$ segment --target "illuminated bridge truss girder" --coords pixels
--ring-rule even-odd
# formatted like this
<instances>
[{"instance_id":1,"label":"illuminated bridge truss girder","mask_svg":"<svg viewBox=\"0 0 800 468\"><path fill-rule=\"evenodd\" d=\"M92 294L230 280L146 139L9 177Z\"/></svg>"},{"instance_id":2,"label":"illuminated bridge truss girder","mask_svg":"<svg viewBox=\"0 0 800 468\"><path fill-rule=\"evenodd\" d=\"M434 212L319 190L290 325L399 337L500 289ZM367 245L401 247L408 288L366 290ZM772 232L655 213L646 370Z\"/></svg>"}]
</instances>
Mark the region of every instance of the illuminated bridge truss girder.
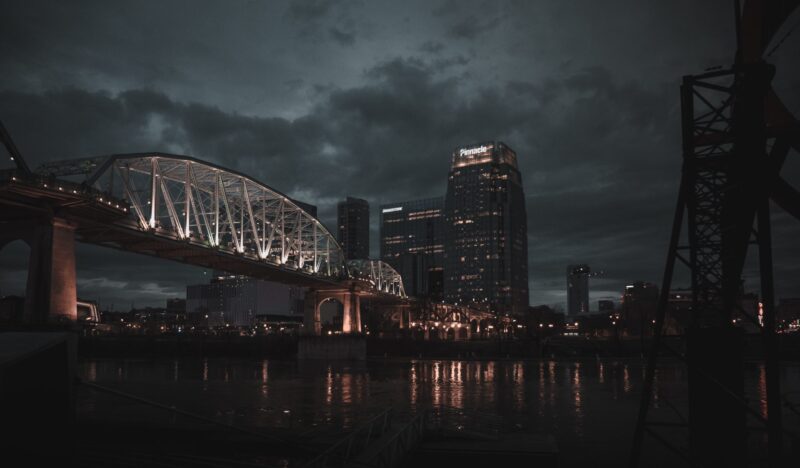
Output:
<instances>
[{"instance_id":1,"label":"illuminated bridge truss girder","mask_svg":"<svg viewBox=\"0 0 800 468\"><path fill-rule=\"evenodd\" d=\"M351 278L358 279L369 282L375 289L383 293L402 297L406 297L401 276L397 271L385 262L378 260L349 260L347 263L347 268Z\"/></svg>"},{"instance_id":2,"label":"illuminated bridge truss girder","mask_svg":"<svg viewBox=\"0 0 800 468\"><path fill-rule=\"evenodd\" d=\"M88 180L98 188L115 196L128 200L132 218L139 230L151 232L158 236L187 241L291 269L336 279L347 275L340 246L322 223L299 207L289 198L247 177L191 158L153 154L110 156Z\"/></svg>"}]
</instances>

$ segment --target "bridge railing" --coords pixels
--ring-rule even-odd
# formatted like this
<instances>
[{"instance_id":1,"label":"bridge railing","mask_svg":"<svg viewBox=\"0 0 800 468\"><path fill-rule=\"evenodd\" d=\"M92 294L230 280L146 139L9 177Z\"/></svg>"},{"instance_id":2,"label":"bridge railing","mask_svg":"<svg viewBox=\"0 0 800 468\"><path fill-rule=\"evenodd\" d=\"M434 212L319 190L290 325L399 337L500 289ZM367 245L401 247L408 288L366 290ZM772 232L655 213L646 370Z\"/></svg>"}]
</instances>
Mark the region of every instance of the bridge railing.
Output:
<instances>
[{"instance_id":1,"label":"bridge railing","mask_svg":"<svg viewBox=\"0 0 800 468\"><path fill-rule=\"evenodd\" d=\"M98 204L128 213L131 205L123 198L116 197L104 191L93 187L85 183L78 183L57 178L51 175L32 173L25 173L17 169L5 169L0 171L0 183L43 190L57 194L80 197Z\"/></svg>"}]
</instances>

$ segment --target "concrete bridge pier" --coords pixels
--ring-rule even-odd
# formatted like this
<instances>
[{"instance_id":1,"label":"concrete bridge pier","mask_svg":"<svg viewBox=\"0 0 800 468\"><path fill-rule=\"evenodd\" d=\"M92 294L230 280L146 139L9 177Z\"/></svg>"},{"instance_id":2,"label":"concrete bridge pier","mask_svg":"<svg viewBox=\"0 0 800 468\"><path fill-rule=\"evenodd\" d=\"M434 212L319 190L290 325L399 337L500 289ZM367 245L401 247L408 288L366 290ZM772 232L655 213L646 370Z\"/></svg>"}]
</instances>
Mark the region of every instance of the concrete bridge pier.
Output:
<instances>
[{"instance_id":1,"label":"concrete bridge pier","mask_svg":"<svg viewBox=\"0 0 800 468\"><path fill-rule=\"evenodd\" d=\"M13 224L15 226L4 225L0 246L15 240L21 240L27 243L30 248L25 304L24 308L25 322L32 324L43 324L57 322L74 322L77 318L76 263L75 256L75 225L62 218L54 218Z\"/></svg>"},{"instance_id":2,"label":"concrete bridge pier","mask_svg":"<svg viewBox=\"0 0 800 468\"><path fill-rule=\"evenodd\" d=\"M304 330L304 335L313 336L317 336L321 335L320 308L321 303L317 299L317 291L310 289L305 293L304 308L304 322L303 326Z\"/></svg>"},{"instance_id":3,"label":"concrete bridge pier","mask_svg":"<svg viewBox=\"0 0 800 468\"><path fill-rule=\"evenodd\" d=\"M306 293L304 311L304 322L305 334L315 336L321 336L321 322L320 315L321 305L328 300L334 300L339 302L343 305L342 330L343 334L359 334L362 330L361 324L360 297L357 291L344 289L337 290L310 290Z\"/></svg>"},{"instance_id":4,"label":"concrete bridge pier","mask_svg":"<svg viewBox=\"0 0 800 468\"><path fill-rule=\"evenodd\" d=\"M362 360L366 358L366 339L361 335L360 298L358 292L351 289L339 289L335 290L308 290L305 299L304 336L298 341L298 359L303 360L315 359L330 360ZM343 305L342 336L321 336L321 322L320 315L321 305L328 300L334 300L339 302Z\"/></svg>"},{"instance_id":5,"label":"concrete bridge pier","mask_svg":"<svg viewBox=\"0 0 800 468\"><path fill-rule=\"evenodd\" d=\"M358 294L352 291L345 294L343 297L344 310L343 315L343 333L347 334L356 333L361 333L362 329L361 325L360 302L360 298Z\"/></svg>"}]
</instances>

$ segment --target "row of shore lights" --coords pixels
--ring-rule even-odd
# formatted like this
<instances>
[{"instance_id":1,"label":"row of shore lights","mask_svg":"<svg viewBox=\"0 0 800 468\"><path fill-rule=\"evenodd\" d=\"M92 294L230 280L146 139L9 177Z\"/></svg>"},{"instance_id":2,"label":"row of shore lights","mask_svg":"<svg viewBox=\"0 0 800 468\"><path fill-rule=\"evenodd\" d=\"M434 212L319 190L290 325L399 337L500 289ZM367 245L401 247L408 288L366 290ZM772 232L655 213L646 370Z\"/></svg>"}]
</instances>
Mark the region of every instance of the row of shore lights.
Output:
<instances>
[{"instance_id":1,"label":"row of shore lights","mask_svg":"<svg viewBox=\"0 0 800 468\"><path fill-rule=\"evenodd\" d=\"M430 328L447 328L446 324L436 321ZM468 324L456 323L450 323L450 328L457 328L455 327L462 328ZM419 326L421 327L425 324L422 322L410 322L410 327L415 327ZM493 328L493 326L489 325L488 328Z\"/></svg>"}]
</instances>

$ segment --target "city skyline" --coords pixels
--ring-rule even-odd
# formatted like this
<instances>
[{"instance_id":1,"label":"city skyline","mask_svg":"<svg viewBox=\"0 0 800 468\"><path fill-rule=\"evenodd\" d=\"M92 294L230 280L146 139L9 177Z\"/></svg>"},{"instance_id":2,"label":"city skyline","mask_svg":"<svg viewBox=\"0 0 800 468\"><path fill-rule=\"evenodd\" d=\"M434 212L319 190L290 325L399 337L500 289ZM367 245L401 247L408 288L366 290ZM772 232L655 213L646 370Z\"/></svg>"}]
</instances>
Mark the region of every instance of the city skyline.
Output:
<instances>
[{"instance_id":1,"label":"city skyline","mask_svg":"<svg viewBox=\"0 0 800 468\"><path fill-rule=\"evenodd\" d=\"M77 466L460 467L483 465L555 467L796 466L800 422L800 0L576 0L247 0L109 1L5 0L0 18L0 280L0 412L8 429L2 459Z\"/></svg>"},{"instance_id":2,"label":"city skyline","mask_svg":"<svg viewBox=\"0 0 800 468\"><path fill-rule=\"evenodd\" d=\"M443 194L451 149L468 141L504 140L520 154L530 224L528 237L531 304L565 304L564 265L586 263L606 270L606 277L593 279L591 303L610 296L617 300L627 283L638 280L660 281L680 171L679 121L677 91L681 76L732 61L733 34L728 1L696 5L690 2L643 6L634 1L616 7L644 20L633 24L590 3L574 6L464 3L410 4L401 15L389 5L332 10L322 2L227 7L214 28L176 3L152 15L145 6L129 5L124 23L102 3L78 5L69 9L44 3L12 2L2 20L2 43L11 51L0 58L6 72L0 79L0 116L33 166L47 160L121 152L159 150L205 158L248 173L294 198L319 206L320 220L333 228L336 202L348 195L368 199L373 206ZM79 245L78 294L120 305L151 296L154 304L181 294L185 285L203 280L199 269L128 254L114 254L130 271L107 265L108 250ZM777 214L774 232L778 298L799 295L791 279L798 275L797 224ZM24 285L25 259L17 242L1 252L3 294L19 292ZM793 70L791 41L771 58L781 70L774 84L789 105L798 101L796 81L785 81ZM792 157L785 170L791 182L800 172ZM371 223L372 256L377 256L377 223ZM148 64L113 57L136 57L147 54ZM624 32L604 42L606 28ZM601 123L597 118L613 106L616 111ZM757 290L757 281L748 276L746 289ZM690 38L701 35L706 39L699 46ZM679 24L683 35L670 34ZM330 71L320 78L319 67Z\"/></svg>"}]
</instances>

